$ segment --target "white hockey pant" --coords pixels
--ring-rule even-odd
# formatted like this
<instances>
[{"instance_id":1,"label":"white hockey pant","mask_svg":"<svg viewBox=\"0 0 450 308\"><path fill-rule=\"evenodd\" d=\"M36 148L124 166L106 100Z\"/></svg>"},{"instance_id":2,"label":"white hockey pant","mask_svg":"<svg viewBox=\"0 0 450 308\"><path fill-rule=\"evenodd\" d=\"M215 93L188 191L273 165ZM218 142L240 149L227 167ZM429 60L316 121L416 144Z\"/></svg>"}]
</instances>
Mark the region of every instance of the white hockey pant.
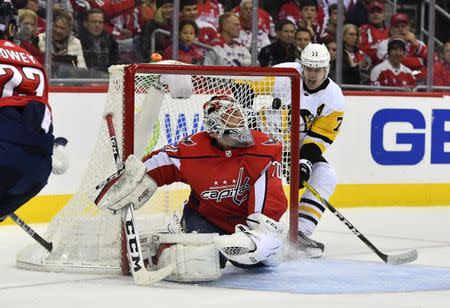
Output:
<instances>
[{"instance_id":1,"label":"white hockey pant","mask_svg":"<svg viewBox=\"0 0 450 308\"><path fill-rule=\"evenodd\" d=\"M313 233L325 210L325 205L321 204L317 198L309 191L306 188L300 200L299 209L299 231L303 232L305 235L309 236ZM313 164L311 176L308 182L313 188L315 188L324 199L328 200L335 190L337 179L336 172L333 166L326 162L318 162Z\"/></svg>"}]
</instances>

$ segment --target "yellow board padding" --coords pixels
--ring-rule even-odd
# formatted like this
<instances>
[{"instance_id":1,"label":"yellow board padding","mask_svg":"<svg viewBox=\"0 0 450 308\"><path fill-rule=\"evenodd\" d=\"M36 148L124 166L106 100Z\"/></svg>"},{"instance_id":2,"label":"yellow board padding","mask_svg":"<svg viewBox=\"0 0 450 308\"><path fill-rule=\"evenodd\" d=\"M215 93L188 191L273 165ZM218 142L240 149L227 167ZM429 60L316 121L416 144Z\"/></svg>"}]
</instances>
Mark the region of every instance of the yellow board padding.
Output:
<instances>
[{"instance_id":1,"label":"yellow board padding","mask_svg":"<svg viewBox=\"0 0 450 308\"><path fill-rule=\"evenodd\" d=\"M51 195L37 196L29 201L15 212L19 217L27 223L46 223L50 221L52 217L62 209L72 197L72 194L65 194L63 195ZM1 224L14 224L14 220L13 222L9 217Z\"/></svg>"},{"instance_id":2,"label":"yellow board padding","mask_svg":"<svg viewBox=\"0 0 450 308\"><path fill-rule=\"evenodd\" d=\"M338 184L335 192L329 201L334 206L339 208L348 207L377 206L421 206L450 205L450 183L446 184ZM20 217L27 223L42 223L49 222L53 216L59 212L73 195L48 195L35 197L18 210L16 214ZM189 193L189 189L180 189L172 191L162 191L155 193L150 202L150 204L139 210L138 212L149 213L180 210ZM13 224L14 222L8 218L0 225ZM170 203L170 208L166 209L161 205ZM288 197L289 188L285 186L285 191Z\"/></svg>"},{"instance_id":3,"label":"yellow board padding","mask_svg":"<svg viewBox=\"0 0 450 308\"><path fill-rule=\"evenodd\" d=\"M336 191L331 198L330 202L338 207L378 206L425 206L450 205L450 183L439 183L437 184L347 184L337 185Z\"/></svg>"}]
</instances>

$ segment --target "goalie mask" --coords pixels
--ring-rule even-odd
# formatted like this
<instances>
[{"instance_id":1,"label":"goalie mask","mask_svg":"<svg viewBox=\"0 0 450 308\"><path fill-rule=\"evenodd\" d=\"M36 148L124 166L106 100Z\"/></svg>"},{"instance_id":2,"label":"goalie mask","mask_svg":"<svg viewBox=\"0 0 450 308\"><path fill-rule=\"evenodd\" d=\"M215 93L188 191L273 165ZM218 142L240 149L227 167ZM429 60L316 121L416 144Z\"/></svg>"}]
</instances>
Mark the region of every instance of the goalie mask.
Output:
<instances>
[{"instance_id":1,"label":"goalie mask","mask_svg":"<svg viewBox=\"0 0 450 308\"><path fill-rule=\"evenodd\" d=\"M243 110L239 105L236 100L231 97L224 95L220 96L215 96L203 105L204 117L204 125L207 132L221 143L230 147L244 147L253 145L254 143L253 137L247 123Z\"/></svg>"},{"instance_id":2,"label":"goalie mask","mask_svg":"<svg viewBox=\"0 0 450 308\"><path fill-rule=\"evenodd\" d=\"M324 44L309 43L302 52L301 57L302 71L303 79L305 83L310 90L313 90L319 87L326 79L328 75L330 67L330 55L327 48Z\"/></svg>"},{"instance_id":3,"label":"goalie mask","mask_svg":"<svg viewBox=\"0 0 450 308\"><path fill-rule=\"evenodd\" d=\"M0 0L0 36L5 39L12 41L17 30L18 20L17 10L15 8L9 1L5 0Z\"/></svg>"}]
</instances>

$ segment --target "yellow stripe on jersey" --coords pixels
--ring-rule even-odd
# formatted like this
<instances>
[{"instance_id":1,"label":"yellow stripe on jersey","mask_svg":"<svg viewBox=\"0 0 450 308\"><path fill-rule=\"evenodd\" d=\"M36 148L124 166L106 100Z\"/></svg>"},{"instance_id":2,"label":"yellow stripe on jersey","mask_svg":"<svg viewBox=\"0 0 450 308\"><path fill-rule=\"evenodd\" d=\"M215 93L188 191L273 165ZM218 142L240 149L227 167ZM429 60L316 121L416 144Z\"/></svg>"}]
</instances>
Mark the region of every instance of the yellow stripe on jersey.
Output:
<instances>
[{"instance_id":1,"label":"yellow stripe on jersey","mask_svg":"<svg viewBox=\"0 0 450 308\"><path fill-rule=\"evenodd\" d=\"M334 141L336 137L339 132L340 128L343 119L344 111L335 111L325 116L320 116L315 119L309 132L304 144L310 143L314 143L318 145L323 153L328 145ZM313 138L312 140L308 138Z\"/></svg>"},{"instance_id":2,"label":"yellow stripe on jersey","mask_svg":"<svg viewBox=\"0 0 450 308\"><path fill-rule=\"evenodd\" d=\"M306 212L307 212L314 215L315 216L319 219L321 218L322 214L321 212L315 210L315 209L301 205L299 208L299 212L303 211Z\"/></svg>"}]
</instances>

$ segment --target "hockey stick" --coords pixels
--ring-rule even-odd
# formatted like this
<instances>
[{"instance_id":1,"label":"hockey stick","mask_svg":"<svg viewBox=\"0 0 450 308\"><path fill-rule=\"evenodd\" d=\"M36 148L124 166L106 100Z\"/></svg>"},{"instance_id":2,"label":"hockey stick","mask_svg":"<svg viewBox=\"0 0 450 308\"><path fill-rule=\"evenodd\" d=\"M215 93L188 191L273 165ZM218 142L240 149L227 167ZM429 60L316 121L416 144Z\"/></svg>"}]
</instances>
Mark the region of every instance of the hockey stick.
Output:
<instances>
[{"instance_id":1,"label":"hockey stick","mask_svg":"<svg viewBox=\"0 0 450 308\"><path fill-rule=\"evenodd\" d=\"M95 190L99 190L99 189L104 187L107 184L114 179L118 177L122 174L124 170L124 166L122 166L121 169L119 169L114 173L100 183L95 187Z\"/></svg>"},{"instance_id":2,"label":"hockey stick","mask_svg":"<svg viewBox=\"0 0 450 308\"><path fill-rule=\"evenodd\" d=\"M14 213L12 213L8 216L18 225L28 234L49 252L52 252L53 245L52 242L49 242L44 239L38 234L27 224Z\"/></svg>"},{"instance_id":3,"label":"hockey stick","mask_svg":"<svg viewBox=\"0 0 450 308\"><path fill-rule=\"evenodd\" d=\"M344 223L350 230L387 264L396 265L408 263L413 261L417 259L418 255L417 250L412 250L401 254L395 255L388 255L383 253L375 246L352 224L334 207L315 190L311 185L304 181L303 184L313 195L331 211L334 215L338 217L340 221Z\"/></svg>"},{"instance_id":4,"label":"hockey stick","mask_svg":"<svg viewBox=\"0 0 450 308\"><path fill-rule=\"evenodd\" d=\"M150 90L146 95L140 111L135 122L135 136L146 136L139 138L135 138L134 143L135 143L134 152L137 157L142 157L145 153L146 147L149 142L152 148L156 140L159 136L159 128L156 133L154 133L157 121L159 111L160 111L162 102L164 98L164 92L152 86ZM97 190L104 187L108 183L122 174L124 170L123 164L117 171L97 185L95 189ZM153 104L150 102L157 102ZM150 136L149 132L152 133Z\"/></svg>"},{"instance_id":5,"label":"hockey stick","mask_svg":"<svg viewBox=\"0 0 450 308\"><path fill-rule=\"evenodd\" d=\"M168 266L155 271L147 271L144 264L141 246L138 231L135 224L133 203L129 203L122 211L122 217L127 244L127 255L132 275L136 284L141 285L150 285L163 279L172 273L175 266L175 263L168 265ZM107 123L114 159L118 170L121 170L123 163L121 159L114 127L113 122L113 114L110 113L105 115L105 119Z\"/></svg>"}]
</instances>

